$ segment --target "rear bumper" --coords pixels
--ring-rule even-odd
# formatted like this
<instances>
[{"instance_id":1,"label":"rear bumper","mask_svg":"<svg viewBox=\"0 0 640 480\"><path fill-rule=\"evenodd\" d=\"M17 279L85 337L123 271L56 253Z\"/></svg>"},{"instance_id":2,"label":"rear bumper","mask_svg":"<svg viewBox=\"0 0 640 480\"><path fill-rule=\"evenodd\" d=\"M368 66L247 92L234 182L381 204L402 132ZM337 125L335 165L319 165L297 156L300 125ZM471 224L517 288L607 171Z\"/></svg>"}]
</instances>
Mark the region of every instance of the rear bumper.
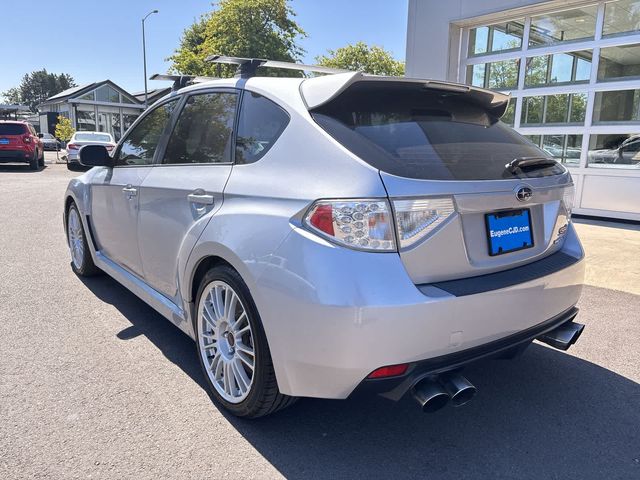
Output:
<instances>
[{"instance_id":1,"label":"rear bumper","mask_svg":"<svg viewBox=\"0 0 640 480\"><path fill-rule=\"evenodd\" d=\"M33 152L25 150L0 150L0 162L4 163L15 162L29 162L33 156Z\"/></svg>"},{"instance_id":2,"label":"rear bumper","mask_svg":"<svg viewBox=\"0 0 640 480\"><path fill-rule=\"evenodd\" d=\"M426 376L434 375L462 368L472 363L488 358L494 358L506 355L515 354L521 349L525 349L533 340L548 332L564 324L573 321L579 312L575 306L544 322L512 335L469 349L417 362L411 365L406 373L401 376L383 379L364 379L351 395L381 393L386 397L393 400L399 400L413 385Z\"/></svg>"},{"instance_id":3,"label":"rear bumper","mask_svg":"<svg viewBox=\"0 0 640 480\"><path fill-rule=\"evenodd\" d=\"M518 339L529 330L536 337L549 321L572 311L580 296L584 277L583 250L571 226L561 252L574 260L559 270L542 271L534 278L523 276L519 282L509 282L500 288L458 296L439 289L425 290L412 282L397 254L359 252L334 246L300 229L293 230L258 278L254 297L265 328L281 392L289 395L328 398L347 398L373 370L386 365L409 363L426 371L446 358L442 368L455 368L456 362L448 361L458 355L465 356L475 348L493 350L493 343L506 339Z\"/></svg>"}]
</instances>

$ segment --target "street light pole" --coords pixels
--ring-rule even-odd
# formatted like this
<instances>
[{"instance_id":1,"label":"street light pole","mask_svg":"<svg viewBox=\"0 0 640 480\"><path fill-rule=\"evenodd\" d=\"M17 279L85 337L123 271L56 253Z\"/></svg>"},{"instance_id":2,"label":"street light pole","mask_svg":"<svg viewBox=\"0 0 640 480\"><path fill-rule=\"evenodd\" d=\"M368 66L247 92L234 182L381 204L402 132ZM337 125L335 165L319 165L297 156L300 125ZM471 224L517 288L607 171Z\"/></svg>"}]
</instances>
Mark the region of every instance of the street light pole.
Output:
<instances>
[{"instance_id":1,"label":"street light pole","mask_svg":"<svg viewBox=\"0 0 640 480\"><path fill-rule=\"evenodd\" d=\"M146 60L146 53L145 30L145 21L149 16L153 14L158 13L158 10L153 10L146 15L142 20L142 31L143 53L144 75L144 104L146 109L148 102L147 79Z\"/></svg>"}]
</instances>

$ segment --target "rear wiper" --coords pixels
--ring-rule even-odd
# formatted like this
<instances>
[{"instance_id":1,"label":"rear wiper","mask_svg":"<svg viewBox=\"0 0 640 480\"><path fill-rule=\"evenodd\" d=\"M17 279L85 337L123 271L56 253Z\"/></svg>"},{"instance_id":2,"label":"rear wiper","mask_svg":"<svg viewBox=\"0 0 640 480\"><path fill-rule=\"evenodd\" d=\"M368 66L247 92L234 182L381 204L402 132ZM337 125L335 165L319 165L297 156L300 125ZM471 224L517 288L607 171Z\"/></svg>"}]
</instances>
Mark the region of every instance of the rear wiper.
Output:
<instances>
[{"instance_id":1,"label":"rear wiper","mask_svg":"<svg viewBox=\"0 0 640 480\"><path fill-rule=\"evenodd\" d=\"M514 174L518 169L533 167L540 168L548 166L556 165L558 163L553 158L547 157L519 157L512 160L512 161L505 165L505 168Z\"/></svg>"}]
</instances>

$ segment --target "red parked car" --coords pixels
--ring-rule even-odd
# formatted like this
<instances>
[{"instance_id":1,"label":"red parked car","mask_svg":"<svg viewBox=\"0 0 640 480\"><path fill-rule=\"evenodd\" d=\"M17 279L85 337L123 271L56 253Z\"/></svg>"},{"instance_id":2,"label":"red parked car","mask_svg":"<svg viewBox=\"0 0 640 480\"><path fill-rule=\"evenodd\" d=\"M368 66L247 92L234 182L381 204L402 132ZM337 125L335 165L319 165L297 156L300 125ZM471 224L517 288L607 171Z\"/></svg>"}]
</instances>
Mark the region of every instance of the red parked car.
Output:
<instances>
[{"instance_id":1,"label":"red parked car","mask_svg":"<svg viewBox=\"0 0 640 480\"><path fill-rule=\"evenodd\" d=\"M43 144L32 125L26 122L20 121L0 121L0 163L19 162L23 162L28 163L33 170L38 170L38 168L44 166L44 149Z\"/></svg>"}]
</instances>

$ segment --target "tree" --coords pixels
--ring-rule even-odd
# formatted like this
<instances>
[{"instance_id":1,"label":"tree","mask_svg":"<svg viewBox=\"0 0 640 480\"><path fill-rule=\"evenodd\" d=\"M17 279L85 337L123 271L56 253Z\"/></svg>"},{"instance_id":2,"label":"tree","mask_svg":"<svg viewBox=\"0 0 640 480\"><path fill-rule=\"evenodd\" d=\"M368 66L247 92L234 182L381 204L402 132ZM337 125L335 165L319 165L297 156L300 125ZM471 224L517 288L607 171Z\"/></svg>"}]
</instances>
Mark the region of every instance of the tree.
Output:
<instances>
[{"instance_id":1,"label":"tree","mask_svg":"<svg viewBox=\"0 0 640 480\"><path fill-rule=\"evenodd\" d=\"M394 59L391 53L378 46L369 46L363 42L358 42L355 44L349 44L336 50L328 50L328 55L324 55L316 57L316 61L319 65L336 68L361 71L372 74L394 76L403 76L405 71L404 62L398 61Z\"/></svg>"},{"instance_id":2,"label":"tree","mask_svg":"<svg viewBox=\"0 0 640 480\"><path fill-rule=\"evenodd\" d=\"M65 90L76 86L73 78L69 74L63 73L59 74L49 73L44 69L24 75L20 85L3 92L2 95L8 102L15 104L23 104L29 106L32 111L36 110L37 105L43 102L50 97Z\"/></svg>"},{"instance_id":3,"label":"tree","mask_svg":"<svg viewBox=\"0 0 640 480\"><path fill-rule=\"evenodd\" d=\"M54 136L63 142L68 142L71 138L75 132L70 119L64 116L60 115L57 117L57 121Z\"/></svg>"},{"instance_id":4,"label":"tree","mask_svg":"<svg viewBox=\"0 0 640 480\"><path fill-rule=\"evenodd\" d=\"M217 9L204 15L184 32L178 48L172 56L168 58L172 63L170 70L177 73L197 75L232 76L236 68L232 66L221 66L204 61L206 57L213 54L257 58L265 58L283 61L297 61L305 52L297 43L298 39L305 37L306 33L302 29L293 19L295 14L289 5L289 0L219 0ZM268 72L277 75L284 72Z\"/></svg>"}]
</instances>

